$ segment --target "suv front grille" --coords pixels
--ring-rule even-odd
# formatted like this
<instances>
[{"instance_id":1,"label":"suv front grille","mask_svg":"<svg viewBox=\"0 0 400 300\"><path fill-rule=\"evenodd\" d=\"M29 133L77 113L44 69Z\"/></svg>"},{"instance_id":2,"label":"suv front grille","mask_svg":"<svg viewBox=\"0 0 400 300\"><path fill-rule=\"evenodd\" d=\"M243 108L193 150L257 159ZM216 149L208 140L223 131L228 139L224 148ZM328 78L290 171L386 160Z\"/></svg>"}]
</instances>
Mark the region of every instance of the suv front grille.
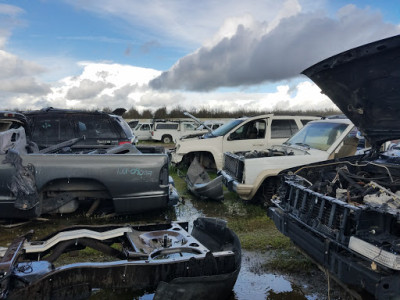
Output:
<instances>
[{"instance_id":1,"label":"suv front grille","mask_svg":"<svg viewBox=\"0 0 400 300\"><path fill-rule=\"evenodd\" d=\"M280 206L288 212L294 217L304 223L327 236L339 242L344 242L348 239L350 224L353 224L355 213L360 210L352 205L346 203L339 200L316 192L306 188L302 184L295 176L287 176L284 181L279 190L280 200Z\"/></svg>"},{"instance_id":2,"label":"suv front grille","mask_svg":"<svg viewBox=\"0 0 400 300\"><path fill-rule=\"evenodd\" d=\"M224 171L225 171L231 176L240 182L242 182L243 177L244 161L238 156L234 154L230 153L224 153Z\"/></svg>"}]
</instances>

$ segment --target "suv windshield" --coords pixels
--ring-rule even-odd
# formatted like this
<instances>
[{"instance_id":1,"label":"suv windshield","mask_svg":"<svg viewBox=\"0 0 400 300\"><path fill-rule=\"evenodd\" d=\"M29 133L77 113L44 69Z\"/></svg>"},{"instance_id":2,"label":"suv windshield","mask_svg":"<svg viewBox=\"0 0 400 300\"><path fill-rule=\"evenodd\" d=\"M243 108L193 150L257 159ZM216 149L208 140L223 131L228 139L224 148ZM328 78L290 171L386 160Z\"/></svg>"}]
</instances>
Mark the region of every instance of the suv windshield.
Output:
<instances>
[{"instance_id":1,"label":"suv windshield","mask_svg":"<svg viewBox=\"0 0 400 300\"><path fill-rule=\"evenodd\" d=\"M283 144L288 145L297 145L304 146L320 150L326 151L337 139L345 130L349 126L348 124L327 122L318 122L316 123L309 123L304 127L286 142Z\"/></svg>"},{"instance_id":2,"label":"suv windshield","mask_svg":"<svg viewBox=\"0 0 400 300\"><path fill-rule=\"evenodd\" d=\"M244 121L243 119L235 119L230 122L226 123L210 133L205 134L206 137L217 136L223 136L230 131L230 130L238 125Z\"/></svg>"}]
</instances>

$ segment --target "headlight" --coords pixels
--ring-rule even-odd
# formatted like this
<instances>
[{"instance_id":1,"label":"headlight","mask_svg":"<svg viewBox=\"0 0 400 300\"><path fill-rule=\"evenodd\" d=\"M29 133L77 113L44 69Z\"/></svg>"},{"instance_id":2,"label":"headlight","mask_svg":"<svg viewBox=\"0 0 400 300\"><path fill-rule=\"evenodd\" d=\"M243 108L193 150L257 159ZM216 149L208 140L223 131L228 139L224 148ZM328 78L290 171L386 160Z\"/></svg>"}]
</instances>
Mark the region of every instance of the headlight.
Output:
<instances>
[{"instance_id":1,"label":"headlight","mask_svg":"<svg viewBox=\"0 0 400 300\"><path fill-rule=\"evenodd\" d=\"M370 259L375 262L379 263L391 269L396 270L400 270L400 256L390 252L384 250L360 239L352 236L349 242L349 248L358 253Z\"/></svg>"}]
</instances>

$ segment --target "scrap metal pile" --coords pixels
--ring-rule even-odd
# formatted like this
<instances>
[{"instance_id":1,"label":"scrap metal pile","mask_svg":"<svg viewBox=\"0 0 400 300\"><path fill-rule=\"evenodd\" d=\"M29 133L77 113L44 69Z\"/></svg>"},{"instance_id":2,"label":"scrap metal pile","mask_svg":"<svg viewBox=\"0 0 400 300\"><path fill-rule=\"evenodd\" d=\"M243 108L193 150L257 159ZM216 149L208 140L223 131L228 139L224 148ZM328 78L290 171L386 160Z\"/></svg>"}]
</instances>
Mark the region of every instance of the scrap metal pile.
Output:
<instances>
[{"instance_id":1,"label":"scrap metal pile","mask_svg":"<svg viewBox=\"0 0 400 300\"><path fill-rule=\"evenodd\" d=\"M399 168L391 168L386 165L373 162L369 162L353 163L349 161L313 166L309 168L305 167L296 174L303 174L303 178L308 182L308 189L340 200L352 205L359 206L363 205L397 215L400 211L400 185Z\"/></svg>"},{"instance_id":2,"label":"scrap metal pile","mask_svg":"<svg viewBox=\"0 0 400 300\"><path fill-rule=\"evenodd\" d=\"M212 218L199 218L194 221L191 233L188 232L188 222L175 222L164 224L132 225L100 225L96 226L80 225L58 231L38 241L31 240L32 233L18 238L6 249L0 249L0 299L79 299L88 298L93 290L100 289L138 291L155 292L154 299L222 299L230 295L239 273L241 261L241 251L239 239L226 225L225 221ZM92 262L87 257L81 262L70 262L69 253L83 251L87 247L103 253L103 260Z\"/></svg>"}]
</instances>

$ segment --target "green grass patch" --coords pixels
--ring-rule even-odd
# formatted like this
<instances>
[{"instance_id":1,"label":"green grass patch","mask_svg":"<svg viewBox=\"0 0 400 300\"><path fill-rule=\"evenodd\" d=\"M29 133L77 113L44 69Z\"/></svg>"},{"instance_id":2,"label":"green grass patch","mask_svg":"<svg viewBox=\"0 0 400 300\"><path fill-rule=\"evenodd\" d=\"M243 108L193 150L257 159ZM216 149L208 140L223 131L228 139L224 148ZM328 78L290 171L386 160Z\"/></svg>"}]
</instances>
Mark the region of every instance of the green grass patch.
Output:
<instances>
[{"instance_id":1,"label":"green grass patch","mask_svg":"<svg viewBox=\"0 0 400 300\"><path fill-rule=\"evenodd\" d=\"M260 267L266 271L270 270L274 270L286 273L302 273L306 272L306 273L310 272L316 268L316 267L311 260L299 252L293 244L292 244L284 250L276 251L274 257L270 259Z\"/></svg>"},{"instance_id":2,"label":"green grass patch","mask_svg":"<svg viewBox=\"0 0 400 300\"><path fill-rule=\"evenodd\" d=\"M116 257L110 256L102 252L97 250L90 247L85 247L84 249L76 250L64 253L54 262L55 267L60 266L67 264L77 263L82 262L103 262L119 260ZM120 251L122 250L122 245L118 243L113 243L111 247Z\"/></svg>"},{"instance_id":3,"label":"green grass patch","mask_svg":"<svg viewBox=\"0 0 400 300\"><path fill-rule=\"evenodd\" d=\"M291 246L290 239L286 237L277 230L273 222L265 215L260 216L237 218L228 218L228 225L239 237L243 249L255 251L265 251L273 249L286 249Z\"/></svg>"},{"instance_id":4,"label":"green grass patch","mask_svg":"<svg viewBox=\"0 0 400 300\"><path fill-rule=\"evenodd\" d=\"M228 227L232 229L238 236L241 242L242 248L251 251L263 251L280 249L285 250L291 247L290 239L286 237L277 230L272 220L267 217L265 208L260 205L253 204L240 200L235 193L228 192L224 186L224 201L218 202L194 200L197 207L211 217L220 217L228 221ZM188 192L184 178L186 174L180 170L170 166L170 174L174 179L176 187L181 197L193 198L193 195Z\"/></svg>"}]
</instances>

